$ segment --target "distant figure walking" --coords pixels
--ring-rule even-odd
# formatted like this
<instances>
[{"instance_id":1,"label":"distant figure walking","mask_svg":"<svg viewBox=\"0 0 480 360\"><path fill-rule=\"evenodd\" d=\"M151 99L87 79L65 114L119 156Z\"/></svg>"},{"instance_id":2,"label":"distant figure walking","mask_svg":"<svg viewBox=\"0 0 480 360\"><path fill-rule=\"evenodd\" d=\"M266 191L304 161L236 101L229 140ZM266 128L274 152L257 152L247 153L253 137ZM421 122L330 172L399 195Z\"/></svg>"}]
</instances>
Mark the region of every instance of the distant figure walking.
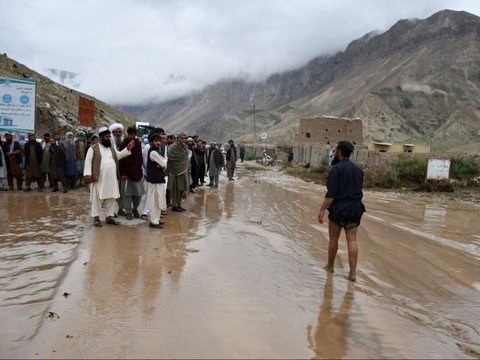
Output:
<instances>
[{"instance_id":1,"label":"distant figure walking","mask_svg":"<svg viewBox=\"0 0 480 360\"><path fill-rule=\"evenodd\" d=\"M240 158L242 163L244 162L244 158L245 158L246 151L244 143L241 143L240 148Z\"/></svg>"},{"instance_id":2,"label":"distant figure walking","mask_svg":"<svg viewBox=\"0 0 480 360\"><path fill-rule=\"evenodd\" d=\"M290 149L289 151L287 160L290 165L292 164L293 159L294 155L293 153L293 149Z\"/></svg>"},{"instance_id":3,"label":"distant figure walking","mask_svg":"<svg viewBox=\"0 0 480 360\"><path fill-rule=\"evenodd\" d=\"M234 178L234 172L236 167L237 155L236 147L234 145L234 141L230 139L228 143L229 145L226 156L226 164L227 176L229 180L230 181L234 181L233 176Z\"/></svg>"},{"instance_id":4,"label":"distant figure walking","mask_svg":"<svg viewBox=\"0 0 480 360\"><path fill-rule=\"evenodd\" d=\"M324 269L329 272L334 272L334 263L338 248L338 241L342 228L344 228L348 245L348 252L350 271L348 278L351 282L356 280L356 269L358 254L358 249L356 239L358 227L365 209L362 202L363 172L359 167L349 160L351 154L354 150L353 144L347 141L340 141L334 151L334 158L338 159L338 163L332 167L329 173L327 181L327 193L319 211L318 220L322 225L325 212L328 208L329 214L329 237L328 262Z\"/></svg>"}]
</instances>

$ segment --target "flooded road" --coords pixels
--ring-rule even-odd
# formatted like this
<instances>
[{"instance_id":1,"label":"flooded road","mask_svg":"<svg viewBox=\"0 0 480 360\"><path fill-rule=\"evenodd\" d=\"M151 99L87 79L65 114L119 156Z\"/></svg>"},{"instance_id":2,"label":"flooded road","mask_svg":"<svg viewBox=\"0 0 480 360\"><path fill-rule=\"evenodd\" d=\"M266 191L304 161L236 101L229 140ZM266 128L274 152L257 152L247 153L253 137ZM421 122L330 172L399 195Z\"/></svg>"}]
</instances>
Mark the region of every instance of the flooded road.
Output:
<instances>
[{"instance_id":1,"label":"flooded road","mask_svg":"<svg viewBox=\"0 0 480 360\"><path fill-rule=\"evenodd\" d=\"M274 171L253 171L241 168L235 182L229 184L223 176L219 189L200 188L185 201L186 213L168 213L164 230L150 229L145 222L121 220L126 226L93 228L88 217L88 194L32 194L27 205L20 206L27 197L22 193L4 193L0 195L9 212L2 223L0 266L1 291L0 316L11 325L0 330L1 357L72 358L345 358L480 358L480 221L480 204L459 202L448 196L366 192L365 199L367 211L358 234L359 254L357 283L347 282L348 266L346 243L342 234L334 275L322 271L326 262L328 237L326 225L319 225L316 219L326 189ZM49 312L58 314L58 318L48 318Z\"/></svg>"},{"instance_id":2,"label":"flooded road","mask_svg":"<svg viewBox=\"0 0 480 360\"><path fill-rule=\"evenodd\" d=\"M2 322L0 329L1 354L5 355L34 336L40 325L54 295L71 262L75 259L77 248L81 240L87 219L85 203L88 199L88 193L83 192L63 194L43 193L1 192L0 199L5 214L0 219L1 232L0 237L0 311Z\"/></svg>"}]
</instances>

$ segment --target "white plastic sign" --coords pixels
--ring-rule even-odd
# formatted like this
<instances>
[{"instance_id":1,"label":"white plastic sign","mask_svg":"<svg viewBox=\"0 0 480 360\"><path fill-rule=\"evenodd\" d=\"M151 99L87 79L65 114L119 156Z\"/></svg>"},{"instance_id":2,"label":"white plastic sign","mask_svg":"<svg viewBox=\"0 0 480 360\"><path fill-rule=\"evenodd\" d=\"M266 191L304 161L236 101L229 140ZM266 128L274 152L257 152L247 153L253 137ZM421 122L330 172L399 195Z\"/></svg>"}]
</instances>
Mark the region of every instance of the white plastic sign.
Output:
<instances>
[{"instance_id":1,"label":"white plastic sign","mask_svg":"<svg viewBox=\"0 0 480 360\"><path fill-rule=\"evenodd\" d=\"M450 165L450 160L433 159L429 159L428 161L427 176L427 180L440 180L449 179Z\"/></svg>"}]
</instances>

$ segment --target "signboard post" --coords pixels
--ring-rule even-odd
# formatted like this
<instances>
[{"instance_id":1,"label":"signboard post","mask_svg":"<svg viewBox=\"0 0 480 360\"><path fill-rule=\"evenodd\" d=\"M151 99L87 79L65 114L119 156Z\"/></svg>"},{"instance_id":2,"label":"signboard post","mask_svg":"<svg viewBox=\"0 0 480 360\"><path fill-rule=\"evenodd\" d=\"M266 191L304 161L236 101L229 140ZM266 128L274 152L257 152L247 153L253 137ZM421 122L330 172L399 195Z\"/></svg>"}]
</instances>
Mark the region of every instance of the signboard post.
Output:
<instances>
[{"instance_id":1,"label":"signboard post","mask_svg":"<svg viewBox=\"0 0 480 360\"><path fill-rule=\"evenodd\" d=\"M427 180L448 180L449 178L450 164L450 160L433 159L429 159L428 161L427 176Z\"/></svg>"},{"instance_id":2,"label":"signboard post","mask_svg":"<svg viewBox=\"0 0 480 360\"><path fill-rule=\"evenodd\" d=\"M36 86L35 80L30 78L12 78L0 77L0 131L9 131L19 133L35 132Z\"/></svg>"}]
</instances>

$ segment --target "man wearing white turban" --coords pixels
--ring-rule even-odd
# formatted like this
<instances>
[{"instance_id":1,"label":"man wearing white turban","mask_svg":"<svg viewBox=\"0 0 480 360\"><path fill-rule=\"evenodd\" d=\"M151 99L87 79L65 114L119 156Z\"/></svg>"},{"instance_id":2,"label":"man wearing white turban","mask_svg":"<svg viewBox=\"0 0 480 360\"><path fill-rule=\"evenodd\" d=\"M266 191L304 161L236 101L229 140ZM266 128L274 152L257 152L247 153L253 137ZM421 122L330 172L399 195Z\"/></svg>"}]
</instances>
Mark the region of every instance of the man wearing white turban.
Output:
<instances>
[{"instance_id":1,"label":"man wearing white turban","mask_svg":"<svg viewBox=\"0 0 480 360\"><path fill-rule=\"evenodd\" d=\"M118 123L113 124L109 126L109 131L111 132L112 136L112 144L113 148L119 151L119 147L122 142L124 139L123 134L124 128L122 124Z\"/></svg>"},{"instance_id":2,"label":"man wearing white turban","mask_svg":"<svg viewBox=\"0 0 480 360\"><path fill-rule=\"evenodd\" d=\"M120 151L119 148L124 139L123 132L124 128L122 124L118 123L115 123L110 125L108 129L110 132L112 137L111 141L112 145L111 145L114 150ZM123 209L123 200L125 196L125 188L122 188L120 179L118 185L120 196L117 200L118 214L121 215L126 215Z\"/></svg>"}]
</instances>

